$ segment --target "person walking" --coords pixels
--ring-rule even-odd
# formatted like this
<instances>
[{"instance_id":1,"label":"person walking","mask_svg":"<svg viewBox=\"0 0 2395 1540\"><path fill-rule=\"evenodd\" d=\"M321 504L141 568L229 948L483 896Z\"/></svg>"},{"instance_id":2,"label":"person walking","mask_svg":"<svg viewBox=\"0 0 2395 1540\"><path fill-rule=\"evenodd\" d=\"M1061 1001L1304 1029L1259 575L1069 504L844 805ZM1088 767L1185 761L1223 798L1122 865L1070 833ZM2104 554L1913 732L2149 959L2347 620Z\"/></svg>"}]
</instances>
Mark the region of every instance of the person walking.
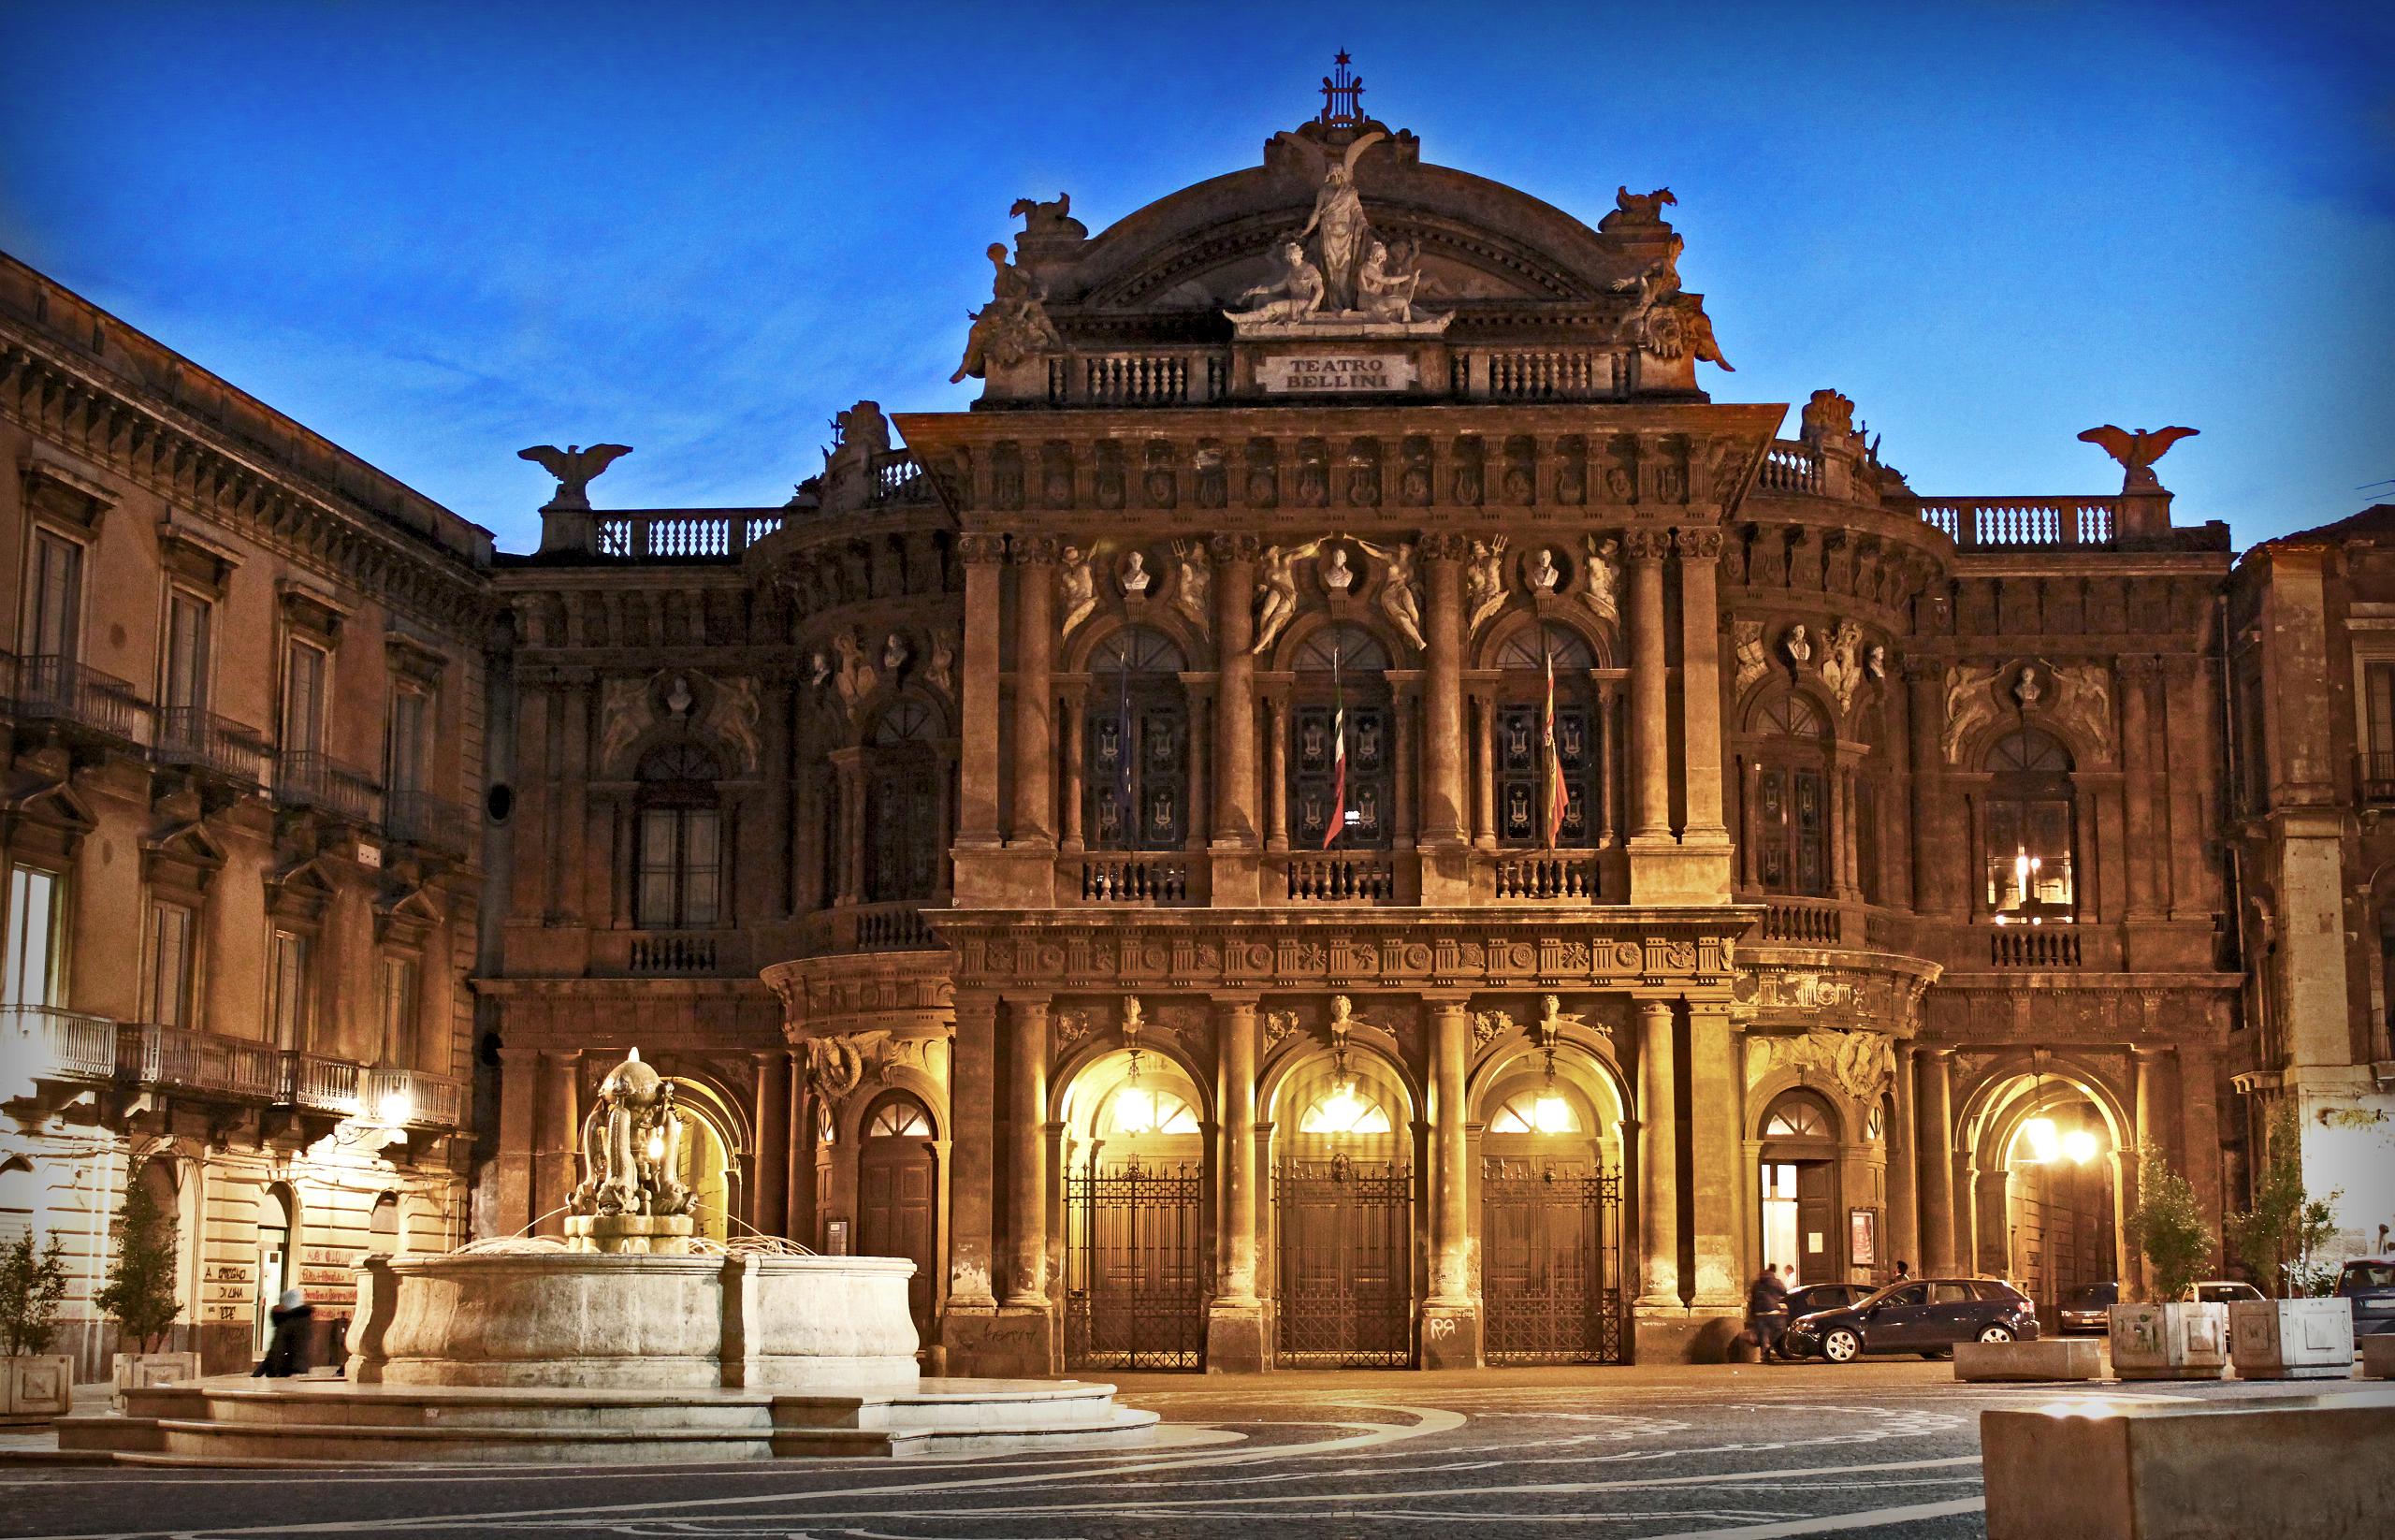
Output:
<instances>
[{"instance_id":1,"label":"person walking","mask_svg":"<svg viewBox=\"0 0 2395 1540\"><path fill-rule=\"evenodd\" d=\"M312 1307L307 1303L303 1290L293 1288L285 1290L270 1312L272 1332L267 1353L254 1372L254 1377L288 1377L302 1374L310 1368L312 1328Z\"/></svg>"},{"instance_id":2,"label":"person walking","mask_svg":"<svg viewBox=\"0 0 2395 1540\"><path fill-rule=\"evenodd\" d=\"M1778 1344L1786 1322L1788 1290L1776 1264L1770 1264L1751 1282L1747 1301L1747 1326L1766 1362L1778 1356Z\"/></svg>"}]
</instances>

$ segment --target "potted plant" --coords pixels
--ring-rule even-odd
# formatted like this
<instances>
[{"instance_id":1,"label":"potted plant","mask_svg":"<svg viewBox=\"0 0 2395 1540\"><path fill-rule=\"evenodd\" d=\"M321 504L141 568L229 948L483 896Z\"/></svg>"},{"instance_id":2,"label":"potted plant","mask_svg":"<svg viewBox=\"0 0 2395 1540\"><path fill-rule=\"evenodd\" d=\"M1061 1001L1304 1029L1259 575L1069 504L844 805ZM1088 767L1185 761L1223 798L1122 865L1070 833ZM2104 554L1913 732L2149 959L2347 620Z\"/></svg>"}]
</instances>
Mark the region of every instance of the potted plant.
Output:
<instances>
[{"instance_id":1,"label":"potted plant","mask_svg":"<svg viewBox=\"0 0 2395 1540\"><path fill-rule=\"evenodd\" d=\"M10 1417L49 1417L65 1415L70 1409L72 1358L47 1353L68 1283L60 1238L54 1234L38 1248L30 1229L0 1251L0 1349L5 1349L5 1373L0 1373L0 1413Z\"/></svg>"},{"instance_id":2,"label":"potted plant","mask_svg":"<svg viewBox=\"0 0 2395 1540\"><path fill-rule=\"evenodd\" d=\"M119 1325L120 1345L130 1344L133 1350L113 1355L113 1378L118 1401L129 1390L198 1376L198 1355L192 1352L152 1352L172 1326L180 1308L175 1289L176 1226L173 1217L162 1210L144 1184L130 1184L119 1213L116 1247L105 1286L94 1298L94 1305Z\"/></svg>"},{"instance_id":3,"label":"potted plant","mask_svg":"<svg viewBox=\"0 0 2395 1540\"><path fill-rule=\"evenodd\" d=\"M2220 1378L2227 1365L2228 1311L2226 1305L2191 1302L2181 1298L2202 1272L2213 1250L2213 1237L2191 1184L2156 1152L2147 1151L2141 1163L2139 1204L2127 1219L2126 1236L2147 1259L2149 1300L2111 1306L2109 1334L2113 1373L2122 1379Z\"/></svg>"},{"instance_id":4,"label":"potted plant","mask_svg":"<svg viewBox=\"0 0 2395 1540\"><path fill-rule=\"evenodd\" d=\"M2237 1252L2258 1270L2271 1299L2228 1303L2232 1360L2241 1378L2346 1377L2356 1356L2351 1300L2327 1297L2336 1269L2315 1259L2335 1231L2333 1191L2327 1199L2310 1198L2303 1185L2298 1125L2293 1105L2282 1105L2266 1130L2265 1154L2254 1183L2252 1207L2228 1216L2224 1230Z\"/></svg>"}]
</instances>

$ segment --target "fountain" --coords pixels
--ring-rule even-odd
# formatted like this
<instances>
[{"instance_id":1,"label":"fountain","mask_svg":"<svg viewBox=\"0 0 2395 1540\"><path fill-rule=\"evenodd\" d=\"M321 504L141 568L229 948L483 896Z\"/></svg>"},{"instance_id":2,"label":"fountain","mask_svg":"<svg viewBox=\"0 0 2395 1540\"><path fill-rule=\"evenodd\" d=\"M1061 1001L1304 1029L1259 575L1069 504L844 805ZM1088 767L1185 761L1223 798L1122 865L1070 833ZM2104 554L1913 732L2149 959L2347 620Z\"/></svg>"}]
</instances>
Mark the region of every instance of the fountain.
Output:
<instances>
[{"instance_id":1,"label":"fountain","mask_svg":"<svg viewBox=\"0 0 2395 1540\"><path fill-rule=\"evenodd\" d=\"M806 1455L1102 1446L1150 1440L1155 1415L1115 1406L1110 1386L1071 1381L922 1380L907 1291L916 1265L907 1258L820 1256L773 1237L721 1243L698 1235L693 1194L675 1179L681 1127L674 1086L633 1051L603 1079L582 1134L583 1180L571 1196L563 1238L521 1236L478 1242L447 1254L369 1257L358 1266L359 1295L344 1379L199 1381L130 1393L125 1416L65 1419L60 1446L199 1463L254 1459L494 1461L725 1460Z\"/></svg>"}]
</instances>

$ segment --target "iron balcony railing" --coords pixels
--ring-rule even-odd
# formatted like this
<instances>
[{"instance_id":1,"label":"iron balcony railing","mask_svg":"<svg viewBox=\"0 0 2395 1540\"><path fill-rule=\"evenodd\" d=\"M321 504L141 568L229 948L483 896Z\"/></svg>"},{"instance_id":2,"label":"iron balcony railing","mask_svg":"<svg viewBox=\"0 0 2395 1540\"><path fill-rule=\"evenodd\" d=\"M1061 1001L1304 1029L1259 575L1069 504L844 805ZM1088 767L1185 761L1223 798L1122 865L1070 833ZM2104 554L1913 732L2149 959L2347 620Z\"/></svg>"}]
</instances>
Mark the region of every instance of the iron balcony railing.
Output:
<instances>
[{"instance_id":1,"label":"iron balcony railing","mask_svg":"<svg viewBox=\"0 0 2395 1540\"><path fill-rule=\"evenodd\" d=\"M283 1078L283 1053L270 1043L223 1036L185 1027L146 1023L123 1024L116 1037L119 1076L140 1085L184 1090L265 1104L277 1098Z\"/></svg>"},{"instance_id":2,"label":"iron balcony railing","mask_svg":"<svg viewBox=\"0 0 2395 1540\"><path fill-rule=\"evenodd\" d=\"M152 753L160 763L199 769L247 787L264 783L272 753L261 737L250 729L201 708L187 706L161 708Z\"/></svg>"},{"instance_id":3,"label":"iron balcony railing","mask_svg":"<svg viewBox=\"0 0 2395 1540\"><path fill-rule=\"evenodd\" d=\"M381 789L362 771L318 751L284 751L277 757L274 790L276 800L285 805L310 807L361 825L373 825L381 821L383 798Z\"/></svg>"},{"instance_id":4,"label":"iron balcony railing","mask_svg":"<svg viewBox=\"0 0 2395 1540\"><path fill-rule=\"evenodd\" d=\"M0 1043L7 1046L0 1057L26 1079L86 1082L113 1081L118 1071L117 1024L112 1018L44 1005L0 1005ZM0 1076L0 1086L8 1077Z\"/></svg>"},{"instance_id":5,"label":"iron balcony railing","mask_svg":"<svg viewBox=\"0 0 2395 1540\"><path fill-rule=\"evenodd\" d=\"M126 744L143 747L150 740L152 711L131 683L56 654L15 659L9 696L16 716L61 721Z\"/></svg>"},{"instance_id":6,"label":"iron balcony railing","mask_svg":"<svg viewBox=\"0 0 2395 1540\"><path fill-rule=\"evenodd\" d=\"M472 816L464 805L420 791L392 791L385 796L384 828L391 839L451 856L462 857L470 853L474 827Z\"/></svg>"},{"instance_id":7,"label":"iron balcony railing","mask_svg":"<svg viewBox=\"0 0 2395 1540\"><path fill-rule=\"evenodd\" d=\"M2395 803L2395 751L2365 750L2357 755L2357 786L2359 801L2368 804Z\"/></svg>"}]
</instances>

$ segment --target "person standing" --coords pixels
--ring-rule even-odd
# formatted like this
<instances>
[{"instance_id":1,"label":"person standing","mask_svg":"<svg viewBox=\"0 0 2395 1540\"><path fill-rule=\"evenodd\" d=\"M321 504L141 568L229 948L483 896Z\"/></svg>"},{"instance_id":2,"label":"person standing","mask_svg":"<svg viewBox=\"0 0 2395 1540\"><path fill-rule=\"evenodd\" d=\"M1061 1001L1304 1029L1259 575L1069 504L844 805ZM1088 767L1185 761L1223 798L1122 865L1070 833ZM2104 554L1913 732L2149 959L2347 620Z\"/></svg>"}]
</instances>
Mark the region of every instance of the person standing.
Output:
<instances>
[{"instance_id":1,"label":"person standing","mask_svg":"<svg viewBox=\"0 0 2395 1540\"><path fill-rule=\"evenodd\" d=\"M1911 1277L1909 1262L1900 1257L1895 1263L1894 1273L1890 1286L1902 1284L1910 1281Z\"/></svg>"},{"instance_id":2,"label":"person standing","mask_svg":"<svg viewBox=\"0 0 2395 1540\"><path fill-rule=\"evenodd\" d=\"M270 1314L272 1334L266 1354L254 1372L254 1377L288 1377L305 1373L311 1366L312 1311L300 1288L286 1289Z\"/></svg>"},{"instance_id":3,"label":"person standing","mask_svg":"<svg viewBox=\"0 0 2395 1540\"><path fill-rule=\"evenodd\" d=\"M1777 1356L1778 1341L1786 1323L1788 1290L1776 1264L1769 1264L1750 1284L1747 1303L1747 1325L1766 1361Z\"/></svg>"}]
</instances>

